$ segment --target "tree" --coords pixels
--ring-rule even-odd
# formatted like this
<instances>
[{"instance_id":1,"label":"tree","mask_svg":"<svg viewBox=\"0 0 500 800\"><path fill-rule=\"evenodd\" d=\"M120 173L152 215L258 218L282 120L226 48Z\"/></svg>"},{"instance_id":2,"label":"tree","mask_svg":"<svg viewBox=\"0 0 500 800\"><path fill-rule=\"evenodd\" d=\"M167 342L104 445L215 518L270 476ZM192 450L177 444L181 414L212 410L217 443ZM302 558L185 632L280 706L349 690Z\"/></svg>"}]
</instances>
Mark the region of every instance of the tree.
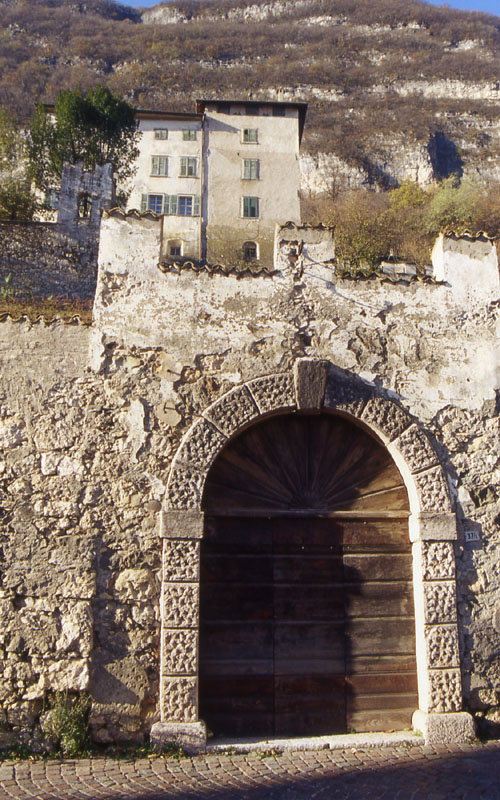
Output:
<instances>
[{"instance_id":1,"label":"tree","mask_svg":"<svg viewBox=\"0 0 500 800\"><path fill-rule=\"evenodd\" d=\"M25 137L17 128L10 114L6 109L0 108L0 218L11 220L31 220L37 207L37 203L31 188L31 183L27 170Z\"/></svg>"},{"instance_id":2,"label":"tree","mask_svg":"<svg viewBox=\"0 0 500 800\"><path fill-rule=\"evenodd\" d=\"M92 171L96 166L111 162L116 177L124 181L135 173L134 162L138 155L137 143L140 135L137 129L134 108L102 86L97 86L83 94L81 90L65 90L60 93L52 111L42 105L38 105L32 122L28 147L31 174L36 187L44 190L58 182L65 163L82 163L85 170Z\"/></svg>"}]
</instances>

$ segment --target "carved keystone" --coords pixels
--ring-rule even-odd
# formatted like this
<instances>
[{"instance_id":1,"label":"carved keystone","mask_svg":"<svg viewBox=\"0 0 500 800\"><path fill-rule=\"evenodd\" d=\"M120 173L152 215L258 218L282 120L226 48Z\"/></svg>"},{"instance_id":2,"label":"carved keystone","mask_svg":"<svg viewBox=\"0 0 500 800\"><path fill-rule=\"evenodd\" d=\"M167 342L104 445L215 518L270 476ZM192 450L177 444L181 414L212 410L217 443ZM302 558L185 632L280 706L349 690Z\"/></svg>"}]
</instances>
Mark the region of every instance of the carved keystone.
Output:
<instances>
[{"instance_id":1,"label":"carved keystone","mask_svg":"<svg viewBox=\"0 0 500 800\"><path fill-rule=\"evenodd\" d=\"M297 360L294 364L294 375L295 389L298 409L303 410L321 410L324 402L327 374L328 362L315 359L304 358Z\"/></svg>"}]
</instances>

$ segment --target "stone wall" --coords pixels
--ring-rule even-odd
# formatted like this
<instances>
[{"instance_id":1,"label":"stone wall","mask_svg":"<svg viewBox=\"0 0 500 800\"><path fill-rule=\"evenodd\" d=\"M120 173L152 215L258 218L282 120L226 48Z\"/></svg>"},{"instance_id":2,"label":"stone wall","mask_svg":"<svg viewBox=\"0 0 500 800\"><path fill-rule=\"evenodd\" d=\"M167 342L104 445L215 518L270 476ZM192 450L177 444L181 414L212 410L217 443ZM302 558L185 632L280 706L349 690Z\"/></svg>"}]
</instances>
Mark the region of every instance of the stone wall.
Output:
<instances>
[{"instance_id":1,"label":"stone wall","mask_svg":"<svg viewBox=\"0 0 500 800\"><path fill-rule=\"evenodd\" d=\"M89 298L93 298L96 285L100 222L103 208L110 208L114 194L114 184L111 164L96 167L93 172L83 172L81 165L65 165L62 176L57 222L16 222L0 221L0 290L4 285L5 278L11 276L9 288L15 292L26 295L56 295ZM79 204L84 195L88 201L89 217L80 217Z\"/></svg>"},{"instance_id":2,"label":"stone wall","mask_svg":"<svg viewBox=\"0 0 500 800\"><path fill-rule=\"evenodd\" d=\"M308 261L303 249L292 261L285 252L276 274L228 275L191 270L162 273L158 268L161 223L150 218L108 216L104 219L94 327L3 322L0 340L0 446L3 639L1 645L0 702L13 733L22 727L35 729L47 691L57 688L89 692L93 701L90 723L97 742L142 738L159 718L161 541L159 523L171 462L189 426L223 393L263 375L292 372L298 357L320 358L407 409L419 421L439 455L457 508L458 536L455 547L462 677L466 707L486 713L500 704L500 570L498 566L500 511L499 392L499 293L494 294L494 264L490 270L491 296L463 304L463 285L455 292L452 270L443 284L337 280L331 264ZM470 277L491 256L489 252L467 253Z\"/></svg>"},{"instance_id":3,"label":"stone wall","mask_svg":"<svg viewBox=\"0 0 500 800\"><path fill-rule=\"evenodd\" d=\"M62 230L54 223L30 222L0 222L0 289L4 284L5 279L11 274L10 289L21 294L77 296L84 298L92 298L95 291L97 267L97 241L89 244Z\"/></svg>"}]
</instances>

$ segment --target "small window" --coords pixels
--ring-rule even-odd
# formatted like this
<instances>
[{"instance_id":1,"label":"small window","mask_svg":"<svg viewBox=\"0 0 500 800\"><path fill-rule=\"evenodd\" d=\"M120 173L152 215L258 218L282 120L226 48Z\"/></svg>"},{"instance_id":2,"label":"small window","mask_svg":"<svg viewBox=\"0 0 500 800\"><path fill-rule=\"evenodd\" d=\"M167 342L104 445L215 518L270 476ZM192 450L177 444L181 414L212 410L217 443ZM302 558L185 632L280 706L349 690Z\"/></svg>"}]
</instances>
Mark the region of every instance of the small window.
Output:
<instances>
[{"instance_id":1,"label":"small window","mask_svg":"<svg viewBox=\"0 0 500 800\"><path fill-rule=\"evenodd\" d=\"M258 143L258 129L251 128L247 128L242 130L242 143Z\"/></svg>"},{"instance_id":2,"label":"small window","mask_svg":"<svg viewBox=\"0 0 500 800\"><path fill-rule=\"evenodd\" d=\"M151 176L167 176L168 172L168 156L152 156L151 161Z\"/></svg>"},{"instance_id":3,"label":"small window","mask_svg":"<svg viewBox=\"0 0 500 800\"><path fill-rule=\"evenodd\" d=\"M147 209L154 212L158 214L162 214L163 210L163 194L149 194L147 198Z\"/></svg>"},{"instance_id":4,"label":"small window","mask_svg":"<svg viewBox=\"0 0 500 800\"><path fill-rule=\"evenodd\" d=\"M248 180L255 180L259 179L259 159L243 159L243 179Z\"/></svg>"},{"instance_id":5,"label":"small window","mask_svg":"<svg viewBox=\"0 0 500 800\"><path fill-rule=\"evenodd\" d=\"M242 207L243 217L248 218L254 218L258 217L259 213L259 202L257 197L252 197L246 196L242 198L243 202Z\"/></svg>"},{"instance_id":6,"label":"small window","mask_svg":"<svg viewBox=\"0 0 500 800\"><path fill-rule=\"evenodd\" d=\"M167 250L169 256L182 256L182 244L181 240L172 240L168 242Z\"/></svg>"},{"instance_id":7,"label":"small window","mask_svg":"<svg viewBox=\"0 0 500 800\"><path fill-rule=\"evenodd\" d=\"M90 218L91 214L92 204L92 199L88 193L82 193L78 198L78 214L79 218Z\"/></svg>"},{"instance_id":8,"label":"small window","mask_svg":"<svg viewBox=\"0 0 500 800\"><path fill-rule=\"evenodd\" d=\"M196 130L192 129L184 129L182 132L184 141L195 141L196 139Z\"/></svg>"},{"instance_id":9,"label":"small window","mask_svg":"<svg viewBox=\"0 0 500 800\"><path fill-rule=\"evenodd\" d=\"M285 117L285 107L283 106L278 105L274 105L272 111L272 115L275 117Z\"/></svg>"},{"instance_id":10,"label":"small window","mask_svg":"<svg viewBox=\"0 0 500 800\"><path fill-rule=\"evenodd\" d=\"M180 164L180 177L197 177L197 158L193 157L181 157Z\"/></svg>"},{"instance_id":11,"label":"small window","mask_svg":"<svg viewBox=\"0 0 500 800\"><path fill-rule=\"evenodd\" d=\"M256 242L248 241L243 244L243 255L245 261L252 261L258 259L258 248Z\"/></svg>"},{"instance_id":12,"label":"small window","mask_svg":"<svg viewBox=\"0 0 500 800\"><path fill-rule=\"evenodd\" d=\"M168 130L166 129L155 129L154 132L154 138L158 140L166 140L168 137Z\"/></svg>"}]
</instances>

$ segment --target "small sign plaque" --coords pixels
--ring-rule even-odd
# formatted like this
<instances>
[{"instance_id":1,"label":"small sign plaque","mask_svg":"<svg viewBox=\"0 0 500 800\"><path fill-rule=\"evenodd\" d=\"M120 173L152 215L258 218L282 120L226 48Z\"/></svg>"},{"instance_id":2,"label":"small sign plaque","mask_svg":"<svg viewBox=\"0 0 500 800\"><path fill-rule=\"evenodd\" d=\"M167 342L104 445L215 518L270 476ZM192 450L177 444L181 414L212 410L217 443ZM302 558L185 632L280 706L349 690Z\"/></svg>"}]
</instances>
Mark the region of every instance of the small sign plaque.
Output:
<instances>
[{"instance_id":1,"label":"small sign plaque","mask_svg":"<svg viewBox=\"0 0 500 800\"><path fill-rule=\"evenodd\" d=\"M465 531L465 541L468 542L474 542L481 541L480 531Z\"/></svg>"}]
</instances>

